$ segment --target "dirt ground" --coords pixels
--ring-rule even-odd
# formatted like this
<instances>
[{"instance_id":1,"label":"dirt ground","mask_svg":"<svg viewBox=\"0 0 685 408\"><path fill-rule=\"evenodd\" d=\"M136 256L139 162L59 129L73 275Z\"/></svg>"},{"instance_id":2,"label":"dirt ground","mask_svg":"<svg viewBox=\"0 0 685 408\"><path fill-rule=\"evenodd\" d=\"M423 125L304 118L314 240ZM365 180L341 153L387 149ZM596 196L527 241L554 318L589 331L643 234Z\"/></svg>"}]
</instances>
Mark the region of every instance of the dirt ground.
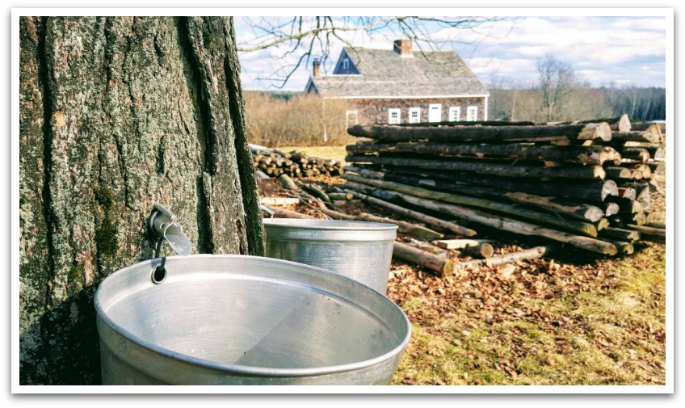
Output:
<instances>
[{"instance_id":1,"label":"dirt ground","mask_svg":"<svg viewBox=\"0 0 685 408\"><path fill-rule=\"evenodd\" d=\"M389 277L388 296L404 310L412 324L412 336L401 364L393 379L393 384L505 385L514 384L558 385L625 384L665 384L665 245L655 243L637 243L634 255L612 258L595 256L567 247L560 247L546 258L492 267L478 267L460 271L452 276L438 277L419 267L393 260ZM507 253L546 243L479 229L479 238L496 239L497 253ZM362 211L401 219L394 215L361 203L351 203L347 211ZM665 214L665 197L655 192L653 199L655 209L662 221ZM285 196L274 183L263 183L262 194L266 196ZM322 217L315 209L300 205L285 208ZM324 180L331 185L345 182L337 177ZM451 253L452 260L467 260Z\"/></svg>"}]
</instances>

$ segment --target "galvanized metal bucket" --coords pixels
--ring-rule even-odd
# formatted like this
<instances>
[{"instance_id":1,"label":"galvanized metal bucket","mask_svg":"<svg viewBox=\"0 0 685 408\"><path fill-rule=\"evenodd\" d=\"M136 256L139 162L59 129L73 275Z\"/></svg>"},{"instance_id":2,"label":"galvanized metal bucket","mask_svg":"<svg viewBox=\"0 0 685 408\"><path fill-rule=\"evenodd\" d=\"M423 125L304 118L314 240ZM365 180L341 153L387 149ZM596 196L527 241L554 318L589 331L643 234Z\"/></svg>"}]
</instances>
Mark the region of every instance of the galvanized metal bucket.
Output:
<instances>
[{"instance_id":1,"label":"galvanized metal bucket","mask_svg":"<svg viewBox=\"0 0 685 408\"><path fill-rule=\"evenodd\" d=\"M195 255L166 258L164 275L155 272L160 259L142 262L112 274L101 283L95 295L102 367L103 384L388 384L397 367L410 336L409 322L401 309L385 296L355 281L318 268L287 261L258 257L230 255Z\"/></svg>"},{"instance_id":2,"label":"galvanized metal bucket","mask_svg":"<svg viewBox=\"0 0 685 408\"><path fill-rule=\"evenodd\" d=\"M384 294L386 293L389 272L397 229L397 225L380 223L351 221L304 219L264 219L266 238L266 256L274 258L284 259L319 267L356 280Z\"/></svg>"}]
</instances>

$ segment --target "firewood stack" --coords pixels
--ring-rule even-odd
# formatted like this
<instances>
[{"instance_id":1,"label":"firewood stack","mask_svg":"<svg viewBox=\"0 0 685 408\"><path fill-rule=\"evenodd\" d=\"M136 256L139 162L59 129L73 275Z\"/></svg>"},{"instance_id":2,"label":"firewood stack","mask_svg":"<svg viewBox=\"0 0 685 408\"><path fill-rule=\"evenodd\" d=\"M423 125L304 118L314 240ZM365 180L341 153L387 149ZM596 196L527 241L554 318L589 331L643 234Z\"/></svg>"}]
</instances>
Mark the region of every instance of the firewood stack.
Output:
<instances>
[{"instance_id":1,"label":"firewood stack","mask_svg":"<svg viewBox=\"0 0 685 408\"><path fill-rule=\"evenodd\" d=\"M281 175L287 175L294 178L309 177L314 177L324 175L337 176L343 173L342 165L339 161L308 156L305 152L292 151L287 153L276 149L268 149L262 146L250 145L250 149L252 153L254 163L256 171L261 171L269 177L277 177Z\"/></svg>"},{"instance_id":2,"label":"firewood stack","mask_svg":"<svg viewBox=\"0 0 685 408\"><path fill-rule=\"evenodd\" d=\"M347 188L386 201L456 217L467 225L479 225L516 234L541 237L605 255L628 254L633 252L632 243L639 240L664 240L665 232L656 225L650 225L650 189L654 188L653 175L664 170L664 138L659 126L647 123L631 123L626 114L619 118L585 122L533 124L529 122L463 122L437 126L355 126L347 130L351 135L369 139L348 146L346 161L353 164L346 169Z\"/></svg>"}]
</instances>

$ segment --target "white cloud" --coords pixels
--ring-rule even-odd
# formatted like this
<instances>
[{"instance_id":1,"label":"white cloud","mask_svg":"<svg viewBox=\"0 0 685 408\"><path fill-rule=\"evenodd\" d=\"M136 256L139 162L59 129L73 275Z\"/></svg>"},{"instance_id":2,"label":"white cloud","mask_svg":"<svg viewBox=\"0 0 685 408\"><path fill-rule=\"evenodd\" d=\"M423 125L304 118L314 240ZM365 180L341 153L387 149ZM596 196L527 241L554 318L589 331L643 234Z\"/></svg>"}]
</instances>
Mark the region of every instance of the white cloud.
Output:
<instances>
[{"instance_id":1,"label":"white cloud","mask_svg":"<svg viewBox=\"0 0 685 408\"><path fill-rule=\"evenodd\" d=\"M492 76L507 77L516 82L536 81L536 61L545 55L550 54L574 67L579 76L595 85L613 83L630 83L653 86L665 86L665 68L666 22L664 17L596 17L571 16L567 17L524 17L484 23L472 29L445 28L434 31L430 36L444 49L455 49L485 83ZM272 75L275 71L289 64L294 64L300 55L284 55L289 48L283 44L266 51L240 54L244 75L243 83L247 89L264 88L266 82L256 83L256 78ZM390 48L397 34L388 29L370 35L363 31L349 31L339 33L342 38L352 44L369 48ZM312 69L308 66L299 68L287 85L287 89L302 90ZM243 22L236 21L238 43L252 43L259 37ZM335 61L343 45L342 41L332 44L330 58ZM350 19L348 27L355 27L356 20ZM263 21L276 21L273 17ZM314 54L322 51L317 49Z\"/></svg>"}]
</instances>

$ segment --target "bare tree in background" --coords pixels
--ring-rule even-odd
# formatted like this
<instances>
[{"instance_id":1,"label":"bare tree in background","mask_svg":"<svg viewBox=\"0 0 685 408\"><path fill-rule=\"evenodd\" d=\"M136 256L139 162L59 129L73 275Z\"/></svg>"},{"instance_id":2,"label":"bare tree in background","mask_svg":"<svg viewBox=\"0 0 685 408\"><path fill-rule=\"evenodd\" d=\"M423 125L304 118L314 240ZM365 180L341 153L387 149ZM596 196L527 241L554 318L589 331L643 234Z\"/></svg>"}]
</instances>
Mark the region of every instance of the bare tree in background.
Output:
<instances>
[{"instance_id":1,"label":"bare tree in background","mask_svg":"<svg viewBox=\"0 0 685 408\"><path fill-rule=\"evenodd\" d=\"M558 120L563 111L563 105L565 100L571 93L577 80L574 70L570 65L548 54L542 59L538 61L537 67L539 75L540 87L542 94L542 107L544 118L548 121Z\"/></svg>"},{"instance_id":2,"label":"bare tree in background","mask_svg":"<svg viewBox=\"0 0 685 408\"><path fill-rule=\"evenodd\" d=\"M446 34L446 29L454 28L476 31L484 36L492 36L489 31L490 23L501 21L513 22L517 19L510 17L448 16L297 16L284 20L278 20L263 18L250 22L253 35L238 44L238 50L242 53L284 47L284 51L276 56L283 64L267 77L257 78L270 80L280 83L279 87L283 87L294 73L303 65L307 66L312 58L318 58L324 68L336 43L349 48L354 47L351 39L356 35L382 35L412 39L419 51L424 52L437 50L448 44L464 41ZM285 62L293 55L299 56L293 64ZM436 36L440 31L444 35Z\"/></svg>"}]
</instances>

